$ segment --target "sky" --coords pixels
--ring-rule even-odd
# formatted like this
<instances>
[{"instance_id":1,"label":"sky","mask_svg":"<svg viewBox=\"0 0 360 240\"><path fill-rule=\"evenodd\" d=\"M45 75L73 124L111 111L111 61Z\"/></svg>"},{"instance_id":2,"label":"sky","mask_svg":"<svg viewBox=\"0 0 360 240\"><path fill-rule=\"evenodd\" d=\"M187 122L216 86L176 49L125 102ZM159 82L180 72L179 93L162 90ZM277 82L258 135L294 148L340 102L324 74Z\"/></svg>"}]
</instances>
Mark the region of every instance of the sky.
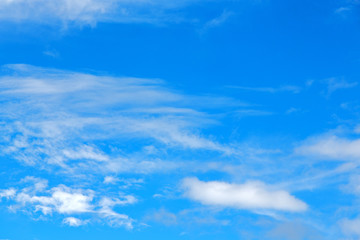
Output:
<instances>
[{"instance_id":1,"label":"sky","mask_svg":"<svg viewBox=\"0 0 360 240\"><path fill-rule=\"evenodd\" d=\"M76 240L80 239L133 240L157 239L190 240L232 239L307 240L315 239L360 240L360 2L356 0L73 0L0 0L0 240Z\"/></svg>"}]
</instances>

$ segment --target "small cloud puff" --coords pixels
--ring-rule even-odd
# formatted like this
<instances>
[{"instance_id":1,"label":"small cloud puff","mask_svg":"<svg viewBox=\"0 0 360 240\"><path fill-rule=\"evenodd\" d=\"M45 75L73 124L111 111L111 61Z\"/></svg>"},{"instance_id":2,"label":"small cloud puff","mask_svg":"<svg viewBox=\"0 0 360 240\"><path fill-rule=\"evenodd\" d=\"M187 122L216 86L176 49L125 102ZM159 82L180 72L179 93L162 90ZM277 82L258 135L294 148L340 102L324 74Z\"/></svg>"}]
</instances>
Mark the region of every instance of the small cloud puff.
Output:
<instances>
[{"instance_id":1,"label":"small cloud puff","mask_svg":"<svg viewBox=\"0 0 360 240\"><path fill-rule=\"evenodd\" d=\"M63 223L73 227L77 227L83 225L85 225L87 222L77 218L73 217L68 217L64 219L63 222Z\"/></svg>"},{"instance_id":2,"label":"small cloud puff","mask_svg":"<svg viewBox=\"0 0 360 240\"><path fill-rule=\"evenodd\" d=\"M16 194L16 190L12 188L9 189L1 190L0 191L0 201L2 197L3 198L7 198L8 199L14 197Z\"/></svg>"}]
</instances>

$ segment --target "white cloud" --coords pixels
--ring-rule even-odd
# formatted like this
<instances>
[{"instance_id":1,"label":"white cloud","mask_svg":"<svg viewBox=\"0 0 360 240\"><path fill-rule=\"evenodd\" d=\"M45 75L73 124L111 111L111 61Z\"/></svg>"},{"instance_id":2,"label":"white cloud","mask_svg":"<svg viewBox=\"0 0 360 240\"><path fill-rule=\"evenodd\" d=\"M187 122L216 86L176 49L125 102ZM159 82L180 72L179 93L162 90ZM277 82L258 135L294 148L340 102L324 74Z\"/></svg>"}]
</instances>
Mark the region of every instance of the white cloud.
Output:
<instances>
[{"instance_id":1,"label":"white cloud","mask_svg":"<svg viewBox=\"0 0 360 240\"><path fill-rule=\"evenodd\" d=\"M8 198L8 202L12 204L8 207L14 211L20 209L32 214L38 214L49 217L55 214L63 216L67 216L72 214L83 215L91 218L85 221L69 216L64 219L62 223L72 226L78 226L86 224L93 219L98 221L102 221L112 226L123 226L130 229L134 226L132 224L134 220L124 214L120 214L112 209L116 206L122 206L134 204L138 201L133 195L123 195L119 198L110 197L88 189L77 189L68 187L63 185L59 185L50 189L33 187L25 187L18 191L11 189L1 191L0 193L7 193L3 195ZM24 183L31 184L28 179L39 182L44 181L41 179L37 179L29 177L20 182Z\"/></svg>"},{"instance_id":2,"label":"white cloud","mask_svg":"<svg viewBox=\"0 0 360 240\"><path fill-rule=\"evenodd\" d=\"M105 176L104 179L103 183L106 184L112 184L112 185L116 184L117 187L123 189L127 189L131 187L135 187L137 188L141 186L144 182L144 180L140 178L141 179L131 178L119 178L111 176Z\"/></svg>"},{"instance_id":3,"label":"white cloud","mask_svg":"<svg viewBox=\"0 0 360 240\"><path fill-rule=\"evenodd\" d=\"M357 125L354 130L355 133L360 134L360 125Z\"/></svg>"},{"instance_id":4,"label":"white cloud","mask_svg":"<svg viewBox=\"0 0 360 240\"><path fill-rule=\"evenodd\" d=\"M343 79L335 78L330 78L323 81L327 84L327 96L329 96L336 91L341 89L345 89L352 88L358 85L358 83L356 82L348 82Z\"/></svg>"},{"instance_id":5,"label":"white cloud","mask_svg":"<svg viewBox=\"0 0 360 240\"><path fill-rule=\"evenodd\" d=\"M230 88L238 89L248 91L262 92L269 93L289 92L292 93L297 94L302 90L301 87L289 85L284 85L286 86L281 86L276 88L272 87L254 87L236 86L227 86Z\"/></svg>"},{"instance_id":6,"label":"white cloud","mask_svg":"<svg viewBox=\"0 0 360 240\"><path fill-rule=\"evenodd\" d=\"M109 223L113 226L124 226L129 229L130 229L134 228L132 224L133 220L131 219L126 215L115 212L112 208L117 205L122 205L133 204L137 202L136 198L130 195L126 195L123 199L113 198L113 199L106 197L102 198L99 204L100 208L99 213L102 217L107 219Z\"/></svg>"},{"instance_id":7,"label":"white cloud","mask_svg":"<svg viewBox=\"0 0 360 240\"><path fill-rule=\"evenodd\" d=\"M266 116L271 115L274 113L267 111L251 109L244 109L242 110L237 110L236 109L235 114L240 117L247 116Z\"/></svg>"},{"instance_id":8,"label":"white cloud","mask_svg":"<svg viewBox=\"0 0 360 240\"><path fill-rule=\"evenodd\" d=\"M98 150L93 147L85 145L82 146L74 150L65 149L63 152L64 156L68 158L69 159L88 159L102 162L103 161L107 161L109 160L108 156Z\"/></svg>"},{"instance_id":9,"label":"white cloud","mask_svg":"<svg viewBox=\"0 0 360 240\"><path fill-rule=\"evenodd\" d=\"M52 198L55 200L56 204L56 208L59 213L78 213L87 212L91 211L92 206L88 203L92 200L92 195L84 195L80 193L75 193L67 192L60 188L61 189L56 189L52 195Z\"/></svg>"},{"instance_id":10,"label":"white cloud","mask_svg":"<svg viewBox=\"0 0 360 240\"><path fill-rule=\"evenodd\" d=\"M9 189L1 190L0 191L0 201L2 197L3 198L7 198L8 199L14 197L16 193L16 190L12 188Z\"/></svg>"},{"instance_id":11,"label":"white cloud","mask_svg":"<svg viewBox=\"0 0 360 240\"><path fill-rule=\"evenodd\" d=\"M345 192L357 195L360 195L360 175L354 175L350 177L349 182L348 184L344 185L341 187Z\"/></svg>"},{"instance_id":12,"label":"white cloud","mask_svg":"<svg viewBox=\"0 0 360 240\"><path fill-rule=\"evenodd\" d=\"M321 235L319 231L313 226L299 222L285 222L277 225L274 229L270 231L267 235L272 238L287 240L301 240L305 239L310 240L317 240L324 239Z\"/></svg>"},{"instance_id":13,"label":"white cloud","mask_svg":"<svg viewBox=\"0 0 360 240\"><path fill-rule=\"evenodd\" d=\"M47 51L43 51L43 54L50 57L55 58L59 58L60 55L58 51L54 50L45 50Z\"/></svg>"},{"instance_id":14,"label":"white cloud","mask_svg":"<svg viewBox=\"0 0 360 240\"><path fill-rule=\"evenodd\" d=\"M346 161L349 160L360 160L360 139L352 139L342 138L332 135L326 135L322 136L308 140L300 146L295 149L295 153L302 155L307 155L319 157L324 158L342 160Z\"/></svg>"},{"instance_id":15,"label":"white cloud","mask_svg":"<svg viewBox=\"0 0 360 240\"><path fill-rule=\"evenodd\" d=\"M177 217L174 213L170 212L163 208L160 208L162 209L153 212L145 217L145 220L148 221L160 223L167 226L176 225L178 222Z\"/></svg>"},{"instance_id":16,"label":"white cloud","mask_svg":"<svg viewBox=\"0 0 360 240\"><path fill-rule=\"evenodd\" d=\"M355 236L360 237L360 218L350 219L344 218L346 219L342 219L339 223L342 230L346 235Z\"/></svg>"},{"instance_id":17,"label":"white cloud","mask_svg":"<svg viewBox=\"0 0 360 240\"><path fill-rule=\"evenodd\" d=\"M163 81L154 79L120 78L102 75L95 75L50 69L39 68L27 65L5 65L6 75L0 76L0 99L4 100L0 112L6 124L0 124L0 148L2 153L30 165L40 165L44 167L51 165L61 166L65 170L78 168L112 172L116 170L120 172L128 171L149 172L149 170L170 169L176 168L177 163L165 162L156 157L167 149L172 148L186 150L205 150L214 151L224 154L238 154L239 151L220 143L201 134L201 129L217 123L209 114L204 113L202 104L206 103L206 108L220 108L224 106L237 106L237 102L230 99L213 97L193 96L182 94L167 87ZM125 144L130 139L138 144L139 148L120 149L110 145L113 142ZM130 156L137 152L152 156L152 160L144 157L135 159ZM149 144L149 139L154 151L144 151ZM110 146L107 151L104 146Z\"/></svg>"},{"instance_id":18,"label":"white cloud","mask_svg":"<svg viewBox=\"0 0 360 240\"><path fill-rule=\"evenodd\" d=\"M73 217L68 217L64 219L63 222L63 223L68 225L71 226L76 227L86 224L86 221L84 221L80 219Z\"/></svg>"},{"instance_id":19,"label":"white cloud","mask_svg":"<svg viewBox=\"0 0 360 240\"><path fill-rule=\"evenodd\" d=\"M209 29L213 28L218 27L224 24L234 13L226 10L225 10L217 17L212 19L205 23L203 27L200 31L202 34L209 30Z\"/></svg>"},{"instance_id":20,"label":"white cloud","mask_svg":"<svg viewBox=\"0 0 360 240\"><path fill-rule=\"evenodd\" d=\"M134 159L128 159L119 158L111 160L109 164L105 165L105 172L122 173L130 173L147 174L157 172L166 172L173 171L180 168L185 167L183 162L168 161L164 161L157 159L140 160Z\"/></svg>"},{"instance_id":21,"label":"white cloud","mask_svg":"<svg viewBox=\"0 0 360 240\"><path fill-rule=\"evenodd\" d=\"M108 184L114 184L118 182L119 181L121 180L117 178L112 176L106 176L104 179L103 183Z\"/></svg>"},{"instance_id":22,"label":"white cloud","mask_svg":"<svg viewBox=\"0 0 360 240\"><path fill-rule=\"evenodd\" d=\"M281 190L273 190L268 186L260 182L248 182L244 184L232 184L224 182L215 181L205 182L201 181L196 178L187 178L183 180L182 185L185 191L185 196L191 199L199 202L205 205L243 209L250 209L254 210L261 209L277 210L295 212L299 212L307 210L307 204L296 198L285 191Z\"/></svg>"},{"instance_id":23,"label":"white cloud","mask_svg":"<svg viewBox=\"0 0 360 240\"><path fill-rule=\"evenodd\" d=\"M102 198L100 202L100 206L102 206L102 208L107 208L112 207L118 205L124 205L133 204L137 202L137 200L134 196L130 195L126 195L121 198L123 199L115 198L112 199L107 197Z\"/></svg>"},{"instance_id":24,"label":"white cloud","mask_svg":"<svg viewBox=\"0 0 360 240\"><path fill-rule=\"evenodd\" d=\"M93 208L91 202L93 198L93 194L91 192L83 193L79 190L75 190L64 186L60 186L51 189L51 196L35 196L25 192L18 193L15 200L23 205L32 204L36 206L37 210L41 210L46 215L53 211L63 214L80 213L84 213L91 212Z\"/></svg>"},{"instance_id":25,"label":"white cloud","mask_svg":"<svg viewBox=\"0 0 360 240\"><path fill-rule=\"evenodd\" d=\"M351 7L339 7L341 8L337 8L334 12L337 14L343 14L347 12L351 11Z\"/></svg>"},{"instance_id":26,"label":"white cloud","mask_svg":"<svg viewBox=\"0 0 360 240\"><path fill-rule=\"evenodd\" d=\"M286 114L290 114L297 113L301 111L301 109L292 107L290 108L286 111Z\"/></svg>"},{"instance_id":27,"label":"white cloud","mask_svg":"<svg viewBox=\"0 0 360 240\"><path fill-rule=\"evenodd\" d=\"M44 179L31 176L28 176L24 178L20 181L23 183L32 184L28 187L23 189L23 191L30 193L35 194L38 192L41 192L45 190L48 186L48 181Z\"/></svg>"},{"instance_id":28,"label":"white cloud","mask_svg":"<svg viewBox=\"0 0 360 240\"><path fill-rule=\"evenodd\" d=\"M82 24L89 24L93 25L99 22L149 22L174 21L181 19L166 12L170 9L178 9L193 3L202 1L196 0L169 1L159 0L54 0L50 1L46 0L7 0L5 1L0 1L0 19L4 21L19 22L26 22L31 21L45 24L58 23L67 24L71 23Z\"/></svg>"}]
</instances>

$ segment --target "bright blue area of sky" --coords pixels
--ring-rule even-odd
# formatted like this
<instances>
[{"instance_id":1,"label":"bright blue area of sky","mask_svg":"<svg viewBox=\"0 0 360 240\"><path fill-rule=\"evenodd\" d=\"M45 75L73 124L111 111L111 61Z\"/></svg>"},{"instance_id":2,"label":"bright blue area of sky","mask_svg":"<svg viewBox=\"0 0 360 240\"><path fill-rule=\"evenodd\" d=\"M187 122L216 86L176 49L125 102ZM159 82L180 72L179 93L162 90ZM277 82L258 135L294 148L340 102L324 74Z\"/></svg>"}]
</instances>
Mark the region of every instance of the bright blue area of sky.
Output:
<instances>
[{"instance_id":1,"label":"bright blue area of sky","mask_svg":"<svg viewBox=\"0 0 360 240\"><path fill-rule=\"evenodd\" d=\"M98 193L92 203L107 195L116 196L119 191L134 196L139 200L134 204L114 206L113 210L136 220L132 230L93 218L93 213L65 215L54 210L49 216L33 210L28 203L21 203L18 195L8 199L0 194L0 239L14 240L79 239L125 239L129 240L158 239L354 239L360 238L359 195L360 129L359 125L360 111L359 87L360 67L360 4L356 1L322 1L247 0L243 1L190 1L186 6L168 10L171 18L181 14L185 21L161 21L157 23L97 21L96 25L71 26L66 29L45 19L41 23L30 20L11 21L0 14L0 65L25 64L42 68L25 74L30 80L33 76L44 75L50 85L57 80L47 69L113 77L120 83L122 77L135 77L141 79L161 79L163 86L151 85L154 89L179 94L185 98L199 96L186 102L169 101L158 107L155 103L153 108L168 107L191 109L199 113L190 114L132 113L146 105L146 99L133 107L131 101L102 111L85 104L93 95L70 94L53 104L51 94L39 99L39 94L18 96L17 85L0 85L0 131L3 135L1 141L0 190L14 188L21 193L30 184L23 179L29 176L47 180L50 188L63 185L79 189L91 189ZM97 126L74 130L74 138L65 139L60 148L88 145L113 159L119 156L129 158L128 166L134 161L150 161L149 169L162 161L182 164L144 173L133 171L108 172L97 165L81 165L84 159L76 159L77 168L67 172L59 165L50 165L51 151L38 153L39 142L47 137L35 135L27 141L36 143L21 148L27 154L33 154L40 163L28 164L17 153L9 154L8 147L14 145L13 140L25 134L17 124L24 125L54 117L46 114L59 111L54 106L60 109L59 119L65 119L72 114L83 117L87 116L126 117L137 120L165 120L175 125L174 129L186 134L175 140L157 129L136 131L119 136L117 130ZM264 209L206 204L202 201L184 195L181 180L188 177L195 177L205 182L216 181L232 184L243 184L249 181L262 181L270 192L280 189L307 204L308 209L304 212L279 211L270 207ZM229 154L214 147L189 147L181 141L188 136L208 140L219 145L245 152L240 154ZM121 179L142 179L138 186L132 185L124 190L119 183L104 185L106 175ZM70 217L92 219L78 227L65 225L63 218ZM22 73L12 72L3 67L0 81L5 81L6 76L22 79ZM94 140L81 134L94 133L102 136ZM152 146L157 150L153 153L145 153L144 146ZM45 190L40 196L49 196L51 190ZM211 25L222 16L227 16L218 23ZM6 95L6 91L13 88L14 92ZM217 97L227 100L222 104ZM77 103L85 106L79 110Z\"/></svg>"}]
</instances>

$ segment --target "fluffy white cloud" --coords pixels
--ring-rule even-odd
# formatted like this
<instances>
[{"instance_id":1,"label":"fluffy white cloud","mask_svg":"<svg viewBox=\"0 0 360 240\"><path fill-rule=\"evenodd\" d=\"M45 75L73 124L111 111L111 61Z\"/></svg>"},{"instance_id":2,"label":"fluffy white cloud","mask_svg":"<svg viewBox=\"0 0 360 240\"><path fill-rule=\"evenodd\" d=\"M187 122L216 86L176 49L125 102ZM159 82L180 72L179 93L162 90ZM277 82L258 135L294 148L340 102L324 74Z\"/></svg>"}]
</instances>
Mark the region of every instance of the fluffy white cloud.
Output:
<instances>
[{"instance_id":1,"label":"fluffy white cloud","mask_svg":"<svg viewBox=\"0 0 360 240\"><path fill-rule=\"evenodd\" d=\"M196 178L187 178L183 180L182 185L185 191L185 196L191 199L199 202L205 205L236 208L241 209L254 209L252 210L262 209L277 210L295 212L299 212L307 210L307 204L296 198L285 191L281 190L274 190L260 182L248 182L244 184L232 184L224 182L215 181L205 182L201 181Z\"/></svg>"},{"instance_id":2,"label":"fluffy white cloud","mask_svg":"<svg viewBox=\"0 0 360 240\"><path fill-rule=\"evenodd\" d=\"M11 198L15 196L16 192L16 190L12 188L10 189L0 190L0 201L1 199L2 198Z\"/></svg>"},{"instance_id":3,"label":"fluffy white cloud","mask_svg":"<svg viewBox=\"0 0 360 240\"><path fill-rule=\"evenodd\" d=\"M85 189L76 189L61 185L48 189L44 187L39 188L37 185L41 184L44 180L31 177L28 177L21 181L22 183L31 184L35 184L29 187L25 187L17 191L17 192L13 189L4 190L0 191L0 196L7 197L9 202L12 203L9 208L14 211L21 209L27 211L28 213L49 216L56 214L63 216L67 216L73 214L88 216L92 216L93 217L85 221L71 216L67 217L63 220L63 223L72 226L78 226L86 224L93 218L107 223L112 226L123 226L130 229L134 226L132 224L134 220L125 214L121 214L113 210L114 207L118 205L122 206L134 204L138 201L133 195L125 195L120 198L109 197L105 196L100 197L100 195L104 195L91 190Z\"/></svg>"},{"instance_id":4,"label":"fluffy white cloud","mask_svg":"<svg viewBox=\"0 0 360 240\"><path fill-rule=\"evenodd\" d=\"M64 186L60 186L51 189L51 196L35 196L30 193L24 192L19 193L16 197L16 201L24 205L29 203L35 205L36 209L41 211L45 214L51 213L53 211L64 214L78 213L82 213L91 212L93 208L91 204L93 197L92 192L83 193L79 190L75 190Z\"/></svg>"},{"instance_id":5,"label":"fluffy white cloud","mask_svg":"<svg viewBox=\"0 0 360 240\"><path fill-rule=\"evenodd\" d=\"M329 135L325 136L319 137L307 141L301 146L295 149L295 153L303 155L310 155L319 157L323 158L343 160L360 160L360 139L354 139L340 138L336 136L332 135L328 136Z\"/></svg>"}]
</instances>

